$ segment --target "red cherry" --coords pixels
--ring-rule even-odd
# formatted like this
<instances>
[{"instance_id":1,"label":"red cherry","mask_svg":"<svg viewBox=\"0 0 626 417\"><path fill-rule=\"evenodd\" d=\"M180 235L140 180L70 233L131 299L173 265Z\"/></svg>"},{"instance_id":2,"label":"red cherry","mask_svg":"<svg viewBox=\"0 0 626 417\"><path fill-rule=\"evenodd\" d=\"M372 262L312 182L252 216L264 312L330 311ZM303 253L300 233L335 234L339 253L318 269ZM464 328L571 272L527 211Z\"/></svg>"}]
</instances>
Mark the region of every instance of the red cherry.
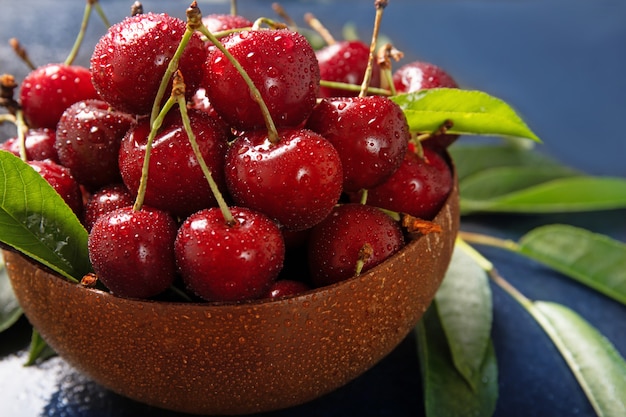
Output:
<instances>
[{"instance_id":1,"label":"red cherry","mask_svg":"<svg viewBox=\"0 0 626 417\"><path fill-rule=\"evenodd\" d=\"M26 123L32 128L48 128L55 129L58 121L66 108L78 101L99 98L91 82L91 76L88 69L80 66L71 66L63 64L49 64L31 71L23 80L19 96L19 100L22 107Z\"/></svg>"},{"instance_id":2,"label":"red cherry","mask_svg":"<svg viewBox=\"0 0 626 417\"><path fill-rule=\"evenodd\" d=\"M244 28L253 26L253 22L240 15L226 14L210 14L202 17L202 21L203 23L211 33L215 33L233 29Z\"/></svg>"},{"instance_id":3,"label":"red cherry","mask_svg":"<svg viewBox=\"0 0 626 417\"><path fill-rule=\"evenodd\" d=\"M64 166L68 167L78 182L90 189L96 189L105 185L121 181L118 163L118 157L121 140L135 121L133 117L125 113L111 110L106 102L99 100L87 100L75 103L65 110L57 126L56 147L60 161Z\"/></svg>"},{"instance_id":4,"label":"red cherry","mask_svg":"<svg viewBox=\"0 0 626 417\"><path fill-rule=\"evenodd\" d=\"M330 141L337 150L341 158L344 176L343 185L345 191L354 191L371 188L385 181L400 165L407 149L410 136L407 120L399 106L386 97L375 96L365 97L340 97L322 100L315 108L306 125Z\"/></svg>"},{"instance_id":5,"label":"red cherry","mask_svg":"<svg viewBox=\"0 0 626 417\"><path fill-rule=\"evenodd\" d=\"M326 219L312 229L309 244L309 266L313 282L318 286L327 285L341 281L354 276L357 263L361 257L361 252L366 244L370 246L371 252L368 258L364 260L362 273L381 263L404 246L404 237L401 229L392 218L378 209L368 205L356 204L337 205Z\"/></svg>"},{"instance_id":6,"label":"red cherry","mask_svg":"<svg viewBox=\"0 0 626 417\"><path fill-rule=\"evenodd\" d=\"M314 107L319 86L319 69L314 51L303 35L286 29L276 30L263 29L239 32L225 37L221 41L225 47L243 67L260 93L276 126L293 127L300 125L308 116ZM203 86L210 101L216 110L227 123L238 130L245 131L265 127L265 122L258 103L251 96L249 87L245 83L243 78L220 50L214 48L209 54L206 62Z\"/></svg>"},{"instance_id":7,"label":"red cherry","mask_svg":"<svg viewBox=\"0 0 626 417\"><path fill-rule=\"evenodd\" d=\"M97 219L102 215L119 208L130 206L134 203L134 199L129 190L122 184L112 184L104 187L90 195L85 205L84 224L89 231Z\"/></svg>"},{"instance_id":8,"label":"red cherry","mask_svg":"<svg viewBox=\"0 0 626 417\"><path fill-rule=\"evenodd\" d=\"M316 56L319 62L321 80L339 82L352 84L360 86L363 81L369 59L370 47L361 41L355 40L351 41L340 41L322 48L316 51ZM359 95L359 91L350 91L342 89L337 89L321 86L319 94L320 97L340 97L355 96ZM375 62L373 69L370 82L371 87L380 87L380 70Z\"/></svg>"},{"instance_id":9,"label":"red cherry","mask_svg":"<svg viewBox=\"0 0 626 417\"><path fill-rule=\"evenodd\" d=\"M43 177L64 200L66 203L79 218L82 218L83 212L83 196L79 185L75 178L71 174L69 169L50 160L43 160L41 161L29 161L28 164Z\"/></svg>"},{"instance_id":10,"label":"red cherry","mask_svg":"<svg viewBox=\"0 0 626 417\"><path fill-rule=\"evenodd\" d=\"M164 14L147 13L129 17L111 27L95 46L91 60L91 73L94 85L104 100L118 110L132 114L147 114L151 111L160 83L168 65L175 53L186 29L186 23L180 19ZM203 70L202 65L206 58L206 48L199 35L195 33L188 44L180 60L178 67L184 76L188 100L192 97L199 85ZM170 94L171 88L165 95L165 100Z\"/></svg>"},{"instance_id":11,"label":"red cherry","mask_svg":"<svg viewBox=\"0 0 626 417\"><path fill-rule=\"evenodd\" d=\"M28 129L25 136L25 147L27 160L42 160L49 159L59 163L57 152L55 148L56 134L55 129L42 128L38 129ZM8 139L0 145L0 149L8 151L20 157L20 144L17 137L13 137Z\"/></svg>"},{"instance_id":12,"label":"red cherry","mask_svg":"<svg viewBox=\"0 0 626 417\"><path fill-rule=\"evenodd\" d=\"M215 206L217 202L198 163L183 126L180 112L172 111L166 117L154 141L151 153L147 187L144 202L148 205L184 217L203 208ZM227 145L227 137L222 125L205 113L197 110L189 110L190 123L202 155L220 189L225 191L223 163ZM119 164L123 181L133 195L137 194L141 178L147 140L150 132L150 125L148 119L143 119L129 131L122 141L119 154Z\"/></svg>"},{"instance_id":13,"label":"red cherry","mask_svg":"<svg viewBox=\"0 0 626 417\"><path fill-rule=\"evenodd\" d=\"M261 214L245 208L231 207L231 212L236 220L234 225L227 224L220 209L216 208L205 209L193 214L185 220L179 229L175 244L175 249L177 264L183 279L189 289L203 299L213 301L232 301L258 298L264 295L281 270L285 254L285 247L279 228L272 220Z\"/></svg>"},{"instance_id":14,"label":"red cherry","mask_svg":"<svg viewBox=\"0 0 626 417\"><path fill-rule=\"evenodd\" d=\"M450 168L447 163L440 154L426 146L423 147L424 155L423 159L413 152L407 152L401 166L385 183L368 190L367 204L402 213L406 213L419 218L430 220L436 215L445 201L453 185L453 180ZM360 196L356 193L351 195L351 200L355 202L360 200Z\"/></svg>"},{"instance_id":15,"label":"red cherry","mask_svg":"<svg viewBox=\"0 0 626 417\"><path fill-rule=\"evenodd\" d=\"M120 208L103 215L95 222L88 237L88 246L91 263L98 278L111 292L123 297L148 298L163 292L172 285L176 275L174 252L174 242L176 234L176 223L168 213L144 206L141 210L136 211L131 207Z\"/></svg>"},{"instance_id":16,"label":"red cherry","mask_svg":"<svg viewBox=\"0 0 626 417\"><path fill-rule=\"evenodd\" d=\"M449 88L458 88L457 82L444 70L440 67L430 63L422 61L413 61L402 66L395 70L393 76L393 80L395 88L398 93L406 93L418 91L423 89L438 88L442 87Z\"/></svg>"},{"instance_id":17,"label":"red cherry","mask_svg":"<svg viewBox=\"0 0 626 417\"><path fill-rule=\"evenodd\" d=\"M341 196L342 172L341 162L336 149L325 139L311 130L284 129L278 131L280 139L277 144L269 141L266 131L256 131L244 134L236 139L229 149L226 156L226 182L232 197L237 204L255 209L274 219L289 230L304 230L316 224L326 217Z\"/></svg>"},{"instance_id":18,"label":"red cherry","mask_svg":"<svg viewBox=\"0 0 626 417\"><path fill-rule=\"evenodd\" d=\"M266 298L276 299L293 296L300 294L311 289L308 285L300 281L284 279L274 282L269 289L265 295Z\"/></svg>"}]
</instances>

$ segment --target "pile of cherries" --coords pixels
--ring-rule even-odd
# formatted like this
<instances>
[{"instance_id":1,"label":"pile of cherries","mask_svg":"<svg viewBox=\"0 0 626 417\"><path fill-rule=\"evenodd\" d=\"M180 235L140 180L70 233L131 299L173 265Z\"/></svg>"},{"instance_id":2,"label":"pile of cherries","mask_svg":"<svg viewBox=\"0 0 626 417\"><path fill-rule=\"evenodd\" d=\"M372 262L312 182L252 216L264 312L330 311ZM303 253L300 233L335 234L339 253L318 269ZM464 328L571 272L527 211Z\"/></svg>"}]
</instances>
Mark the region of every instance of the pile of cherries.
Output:
<instances>
[{"instance_id":1,"label":"pile of cherries","mask_svg":"<svg viewBox=\"0 0 626 417\"><path fill-rule=\"evenodd\" d=\"M410 131L403 110L386 96L333 87L320 87L320 80L359 85L364 81L371 47L359 41L340 41L316 50L300 32L286 28L263 28L239 15L209 15L201 19L211 33L230 32L220 38L221 49L196 30L188 41L176 67L185 82L186 116L175 106L162 117L157 131L151 114L164 75L186 32L187 22L165 14L144 13L131 16L112 26L94 48L90 68L55 63L33 70L22 82L18 100L26 123L25 153L27 161L58 191L89 231L89 254L96 276L111 292L124 297L152 298L173 287L182 287L193 300L230 301L286 296L353 277L377 265L402 248L410 237L394 213L431 221L452 189L452 175L443 151L456 137L440 133L420 142ZM385 86L376 63L368 86L394 89L398 94L436 87L458 87L442 69L424 62L412 62L393 72L393 86ZM258 99L228 55L235 58L261 95ZM3 149L20 154L19 141L15 137L2 144ZM195 134L195 144L189 140L186 123ZM162 102L170 97L171 85ZM211 182L220 190L217 196Z\"/></svg>"}]
</instances>

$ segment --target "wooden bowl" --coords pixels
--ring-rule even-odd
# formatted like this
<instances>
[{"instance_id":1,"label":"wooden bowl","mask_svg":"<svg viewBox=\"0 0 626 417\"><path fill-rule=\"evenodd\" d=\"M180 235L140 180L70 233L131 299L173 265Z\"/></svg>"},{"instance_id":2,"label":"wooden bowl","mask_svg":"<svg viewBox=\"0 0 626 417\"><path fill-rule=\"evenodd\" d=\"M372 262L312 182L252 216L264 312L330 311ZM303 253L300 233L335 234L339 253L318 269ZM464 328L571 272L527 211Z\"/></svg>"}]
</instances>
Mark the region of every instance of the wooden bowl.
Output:
<instances>
[{"instance_id":1,"label":"wooden bowl","mask_svg":"<svg viewBox=\"0 0 626 417\"><path fill-rule=\"evenodd\" d=\"M71 283L42 269L28 259L14 252L4 251L7 270L16 295L28 319L53 349L71 365L105 387L135 400L166 409L195 414L234 415L281 409L309 401L342 386L368 370L397 346L416 324L431 302L449 264L459 223L458 190L456 186L434 221L444 229L441 233L431 233L411 242L392 258L359 277L290 298L275 301L263 300L231 304L174 303L126 299Z\"/></svg>"}]
</instances>

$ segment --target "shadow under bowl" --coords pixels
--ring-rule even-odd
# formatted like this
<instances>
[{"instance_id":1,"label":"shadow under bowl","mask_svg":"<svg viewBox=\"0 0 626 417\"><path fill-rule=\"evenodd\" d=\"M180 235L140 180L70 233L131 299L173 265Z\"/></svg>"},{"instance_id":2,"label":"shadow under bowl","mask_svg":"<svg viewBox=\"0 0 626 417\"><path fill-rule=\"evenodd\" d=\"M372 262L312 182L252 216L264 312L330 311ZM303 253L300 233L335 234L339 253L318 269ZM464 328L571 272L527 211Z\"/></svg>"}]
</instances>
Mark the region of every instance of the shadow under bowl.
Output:
<instances>
[{"instance_id":1,"label":"shadow under bowl","mask_svg":"<svg viewBox=\"0 0 626 417\"><path fill-rule=\"evenodd\" d=\"M161 302L121 298L108 293L75 284L45 270L17 252L4 251L7 270L17 298L26 316L48 344L71 365L103 386L126 397L157 407L194 414L235 415L282 409L310 401L344 385L369 369L395 348L414 327L430 304L449 264L459 224L459 201L457 182L445 204L433 221L442 227L441 233L431 233L414 240L391 258L359 277L289 298L277 300L260 300L230 304Z\"/></svg>"}]
</instances>

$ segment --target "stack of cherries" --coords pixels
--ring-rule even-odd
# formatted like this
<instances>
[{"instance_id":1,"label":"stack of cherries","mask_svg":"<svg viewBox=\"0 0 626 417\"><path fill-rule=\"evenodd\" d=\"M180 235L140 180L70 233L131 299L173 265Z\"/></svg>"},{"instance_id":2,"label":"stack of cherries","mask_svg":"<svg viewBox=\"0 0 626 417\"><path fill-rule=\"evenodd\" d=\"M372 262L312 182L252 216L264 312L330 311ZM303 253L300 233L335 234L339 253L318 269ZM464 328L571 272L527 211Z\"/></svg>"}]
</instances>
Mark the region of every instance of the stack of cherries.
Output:
<instances>
[{"instance_id":1,"label":"stack of cherries","mask_svg":"<svg viewBox=\"0 0 626 417\"><path fill-rule=\"evenodd\" d=\"M403 110L385 95L319 86L321 80L356 85L362 84L370 58L370 47L359 41L337 42L316 51L302 34L287 28L263 28L240 16L210 15L201 20L211 33L230 31L220 39L221 49L196 30L188 40L176 67L183 79L186 113L175 106L160 116L157 130L153 113L156 100L161 106L172 92L171 82L161 102L156 93L188 27L186 21L164 14L148 13L131 16L112 26L94 48L90 68L52 64L35 69L22 81L19 100L27 127L25 153L27 161L58 191L89 231L89 255L97 278L113 293L123 297L152 298L171 288L182 288L192 300L234 301L291 295L353 277L377 265L402 248L411 237L396 216L407 215L428 221L439 211L452 187L452 173L443 154L455 137L442 133L420 142L409 130ZM398 94L434 87L456 87L455 83L442 69L424 62L412 62L393 72L393 86L381 86L380 69L374 64L368 86L394 89ZM19 143L14 137L1 145L19 155ZM195 136L195 142L189 141L188 126Z\"/></svg>"}]
</instances>

